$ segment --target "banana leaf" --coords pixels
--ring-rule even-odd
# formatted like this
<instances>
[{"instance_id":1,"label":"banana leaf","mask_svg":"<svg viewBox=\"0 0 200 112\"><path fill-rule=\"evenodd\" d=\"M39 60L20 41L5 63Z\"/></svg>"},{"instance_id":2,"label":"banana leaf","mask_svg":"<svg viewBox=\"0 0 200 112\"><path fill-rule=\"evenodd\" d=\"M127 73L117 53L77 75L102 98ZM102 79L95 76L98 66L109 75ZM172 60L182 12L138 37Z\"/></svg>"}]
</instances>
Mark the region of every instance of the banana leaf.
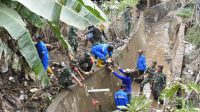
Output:
<instances>
[{"instance_id":1,"label":"banana leaf","mask_svg":"<svg viewBox=\"0 0 200 112\"><path fill-rule=\"evenodd\" d=\"M78 28L80 29L84 29L91 24L93 24L95 25L103 21L108 21L107 17L106 16L95 4L88 0L83 0L85 1L80 0L74 1L76 0L72 0L68 2L67 1L65 6L64 6L54 0L39 0L41 1L33 0L15 0L17 1L24 5L26 7L31 11L44 18L50 21L51 22L57 22L60 20L65 23ZM72 3L69 3L70 2Z\"/></svg>"},{"instance_id":2,"label":"banana leaf","mask_svg":"<svg viewBox=\"0 0 200 112\"><path fill-rule=\"evenodd\" d=\"M89 9L88 7L90 6L85 6L85 5L81 0L81 2L77 0L67 0L65 6L66 7L70 8L71 9L77 13L82 17L84 18L89 22L94 25L95 25L101 22L101 20L105 21L105 19L101 17L99 12L91 7ZM95 4L93 7L95 8ZM92 11L94 10L97 12Z\"/></svg>"},{"instance_id":3,"label":"banana leaf","mask_svg":"<svg viewBox=\"0 0 200 112\"><path fill-rule=\"evenodd\" d=\"M20 7L19 5L18 11L17 11L23 19L24 19L29 22L33 25L39 28L40 28L44 27L45 23L45 20L39 16L32 12L28 9L25 7L21 5Z\"/></svg>"},{"instance_id":4,"label":"banana leaf","mask_svg":"<svg viewBox=\"0 0 200 112\"><path fill-rule=\"evenodd\" d=\"M72 54L73 54L71 46L69 44L62 34L60 30L59 25L58 26L55 22L55 24L53 23L49 23L50 27L51 25L52 30L56 35L56 36L60 41L64 48L67 48L69 53Z\"/></svg>"},{"instance_id":5,"label":"banana leaf","mask_svg":"<svg viewBox=\"0 0 200 112\"><path fill-rule=\"evenodd\" d=\"M15 0L22 4L26 7L31 11L40 16L52 22L58 22L62 6L58 3L54 1L56 0L38 0L40 1L36 0Z\"/></svg>"},{"instance_id":6,"label":"banana leaf","mask_svg":"<svg viewBox=\"0 0 200 112\"><path fill-rule=\"evenodd\" d=\"M38 79L42 81L42 85L44 86L48 85L49 81L49 80L46 73L43 68L43 66L40 59L38 55L35 47L33 43L30 35L28 31L25 27L26 26L19 14L14 10L11 8L9 8L4 5L0 3L0 26L6 29L14 40L16 40L18 44L18 46L17 46L20 52L26 60L26 61L28 64L32 69L36 75Z\"/></svg>"},{"instance_id":7,"label":"banana leaf","mask_svg":"<svg viewBox=\"0 0 200 112\"><path fill-rule=\"evenodd\" d=\"M81 4L95 16L101 20L104 21L109 21L105 13L99 8L90 0L75 0L77 1Z\"/></svg>"}]
</instances>

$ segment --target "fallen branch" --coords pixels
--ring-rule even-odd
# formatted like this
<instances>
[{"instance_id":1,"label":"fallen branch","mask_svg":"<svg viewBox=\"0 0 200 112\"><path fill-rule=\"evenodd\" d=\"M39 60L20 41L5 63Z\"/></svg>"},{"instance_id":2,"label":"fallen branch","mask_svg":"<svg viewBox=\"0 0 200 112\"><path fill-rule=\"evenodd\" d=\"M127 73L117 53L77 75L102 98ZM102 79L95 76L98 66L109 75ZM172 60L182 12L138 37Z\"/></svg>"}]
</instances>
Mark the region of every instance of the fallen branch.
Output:
<instances>
[{"instance_id":1,"label":"fallen branch","mask_svg":"<svg viewBox=\"0 0 200 112\"><path fill-rule=\"evenodd\" d=\"M18 107L18 108L22 107L22 105L19 101L19 100L16 99L18 98L11 97L11 94L10 96L6 94L3 94L2 97L4 99L12 106L10 107Z\"/></svg>"}]
</instances>

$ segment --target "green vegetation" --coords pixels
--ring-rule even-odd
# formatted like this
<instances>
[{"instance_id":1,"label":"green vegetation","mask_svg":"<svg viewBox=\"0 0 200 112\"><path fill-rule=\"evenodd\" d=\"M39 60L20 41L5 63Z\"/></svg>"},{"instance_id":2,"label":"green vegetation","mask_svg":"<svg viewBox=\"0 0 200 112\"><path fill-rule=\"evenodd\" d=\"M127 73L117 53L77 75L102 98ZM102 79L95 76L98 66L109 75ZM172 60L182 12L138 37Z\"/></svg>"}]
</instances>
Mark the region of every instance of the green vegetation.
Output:
<instances>
[{"instance_id":1,"label":"green vegetation","mask_svg":"<svg viewBox=\"0 0 200 112\"><path fill-rule=\"evenodd\" d=\"M192 43L195 44L199 49L200 45L200 26L196 26L198 25L194 26L188 29L187 33L186 34L186 40L187 40Z\"/></svg>"},{"instance_id":2,"label":"green vegetation","mask_svg":"<svg viewBox=\"0 0 200 112\"><path fill-rule=\"evenodd\" d=\"M178 11L177 16L179 16L183 18L184 19L188 19L192 17L193 15L195 5L195 1L194 0L190 0L190 2L189 0L187 4L183 9L179 10L179 13Z\"/></svg>"},{"instance_id":3,"label":"green vegetation","mask_svg":"<svg viewBox=\"0 0 200 112\"><path fill-rule=\"evenodd\" d=\"M134 7L132 8L136 7L136 6L139 2L139 0L121 0L121 2L119 2L115 0L109 0L111 1L107 1L103 3L103 8L105 13L106 11L106 14L108 14L112 12L117 13L117 14L123 12L126 8L126 7L130 6L128 7Z\"/></svg>"},{"instance_id":4,"label":"green vegetation","mask_svg":"<svg viewBox=\"0 0 200 112\"><path fill-rule=\"evenodd\" d=\"M171 109L169 110L172 110L176 112L190 112L188 111L195 112L199 112L200 110L200 108L196 107L190 103L189 97L191 93L200 94L200 86L198 84L191 82L186 85L182 84L178 82L174 84L169 87L167 87L163 90L160 98L165 99L169 101L170 107ZM180 95L177 98L178 91L179 93L180 94L185 94L186 96L185 98L184 95Z\"/></svg>"},{"instance_id":5,"label":"green vegetation","mask_svg":"<svg viewBox=\"0 0 200 112\"><path fill-rule=\"evenodd\" d=\"M127 109L131 112L149 112L150 107L152 102L152 100L148 99L143 95L141 96L137 96L132 99L130 105L128 105L129 109Z\"/></svg>"},{"instance_id":6,"label":"green vegetation","mask_svg":"<svg viewBox=\"0 0 200 112\"><path fill-rule=\"evenodd\" d=\"M193 7L186 7L188 8L184 8L177 13L177 16L179 16L185 19L191 18L191 17L193 13Z\"/></svg>"},{"instance_id":7,"label":"green vegetation","mask_svg":"<svg viewBox=\"0 0 200 112\"><path fill-rule=\"evenodd\" d=\"M180 112L199 112L200 110L200 108L193 105L189 99L190 99L189 97L191 93L200 94L200 85L199 85L195 83L191 82L186 85L182 84L178 82L170 86L165 88L162 92L160 99L163 99L168 100L170 108L167 108L171 110L164 110L162 111ZM151 105L152 101L149 99L148 99L143 95L141 96L134 96L134 97L131 101L130 105L128 105L128 108L129 112L149 112L149 109ZM185 95L179 96L181 95L177 96L178 91L179 92L182 92L180 93ZM186 96L186 97L183 96L187 95Z\"/></svg>"},{"instance_id":8,"label":"green vegetation","mask_svg":"<svg viewBox=\"0 0 200 112\"><path fill-rule=\"evenodd\" d=\"M130 7L136 7L137 4L138 6L139 0L124 0L120 2L119 7L119 11L124 11L125 9L125 8L129 6Z\"/></svg>"},{"instance_id":9,"label":"green vegetation","mask_svg":"<svg viewBox=\"0 0 200 112\"><path fill-rule=\"evenodd\" d=\"M25 27L30 26L34 26L38 28L42 28L46 25L49 25L52 29L52 30L56 35L58 39L67 51L71 51L70 46L60 31L60 21L80 29L84 29L91 24L95 25L99 23L104 21L108 21L108 19L104 13L96 6L89 0L59 0L61 1L47 0L40 1L32 0L18 0L14 1L10 0L0 0L0 27L4 28L7 31L1 30L0 31L3 34L8 33L16 44L15 46L11 46L11 50L15 49L12 55L17 55L19 57L23 56L29 66L34 72L36 75L37 79L41 80L43 86L48 86L49 80L46 73L43 69L40 59L37 53L33 42L31 36L30 31ZM3 35L0 39L1 44L0 49L0 54L7 54L8 49L5 49L10 47L8 41L7 34L4 38ZM16 52L20 51L20 55ZM72 53L73 52L67 52ZM9 57L12 58L12 56Z\"/></svg>"}]
</instances>

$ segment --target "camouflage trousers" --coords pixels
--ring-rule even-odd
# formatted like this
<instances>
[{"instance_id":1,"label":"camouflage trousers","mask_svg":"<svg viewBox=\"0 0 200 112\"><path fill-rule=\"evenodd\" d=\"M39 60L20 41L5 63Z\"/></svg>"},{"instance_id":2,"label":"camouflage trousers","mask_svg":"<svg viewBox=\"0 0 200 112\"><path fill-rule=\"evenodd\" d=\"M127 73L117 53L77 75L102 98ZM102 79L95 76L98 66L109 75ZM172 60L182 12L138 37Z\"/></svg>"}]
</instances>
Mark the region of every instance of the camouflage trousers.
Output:
<instances>
[{"instance_id":1,"label":"camouflage trousers","mask_svg":"<svg viewBox=\"0 0 200 112\"><path fill-rule=\"evenodd\" d=\"M131 23L130 21L126 22L125 23L125 32L126 36L128 36L129 38L130 35Z\"/></svg>"},{"instance_id":2,"label":"camouflage trousers","mask_svg":"<svg viewBox=\"0 0 200 112\"><path fill-rule=\"evenodd\" d=\"M76 36L73 36L69 37L69 43L74 51L76 52L78 47L77 37Z\"/></svg>"},{"instance_id":3,"label":"camouflage trousers","mask_svg":"<svg viewBox=\"0 0 200 112\"><path fill-rule=\"evenodd\" d=\"M141 82L140 87L140 91L142 92L145 84L150 83L150 87L152 90L152 78L146 78Z\"/></svg>"},{"instance_id":4,"label":"camouflage trousers","mask_svg":"<svg viewBox=\"0 0 200 112\"><path fill-rule=\"evenodd\" d=\"M159 100L158 99L161 93L162 89L162 87L160 86L157 87L153 86L152 89L152 93L155 100Z\"/></svg>"},{"instance_id":5,"label":"camouflage trousers","mask_svg":"<svg viewBox=\"0 0 200 112\"><path fill-rule=\"evenodd\" d=\"M140 87L144 87L144 85L151 81L151 78L145 78L140 85Z\"/></svg>"}]
</instances>

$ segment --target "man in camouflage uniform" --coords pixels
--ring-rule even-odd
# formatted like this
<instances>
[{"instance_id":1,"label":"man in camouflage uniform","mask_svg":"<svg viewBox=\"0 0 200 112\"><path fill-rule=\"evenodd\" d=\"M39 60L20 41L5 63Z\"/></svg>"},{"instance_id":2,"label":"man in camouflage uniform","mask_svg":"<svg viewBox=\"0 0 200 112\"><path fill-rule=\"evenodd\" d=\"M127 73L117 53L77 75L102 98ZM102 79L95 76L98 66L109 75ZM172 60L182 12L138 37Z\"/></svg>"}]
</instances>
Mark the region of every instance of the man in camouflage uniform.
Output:
<instances>
[{"instance_id":1,"label":"man in camouflage uniform","mask_svg":"<svg viewBox=\"0 0 200 112\"><path fill-rule=\"evenodd\" d=\"M125 30L126 36L128 36L129 38L130 34L129 36L131 27L131 22L132 14L130 10L132 9L128 6L125 12L123 13L125 25Z\"/></svg>"},{"instance_id":2,"label":"man in camouflage uniform","mask_svg":"<svg viewBox=\"0 0 200 112\"><path fill-rule=\"evenodd\" d=\"M162 90L165 88L166 84L166 77L164 73L162 72L163 68L163 67L164 66L160 65L159 64L158 69L156 72L150 72L149 70L149 73L154 74L153 79L152 88L152 92L155 100L159 100L158 99L160 95ZM160 103L163 104L163 100L160 100Z\"/></svg>"},{"instance_id":3,"label":"man in camouflage uniform","mask_svg":"<svg viewBox=\"0 0 200 112\"><path fill-rule=\"evenodd\" d=\"M93 58L89 52L86 52L84 57L79 60L79 66L82 71L86 72L90 72L92 69L94 63L94 59Z\"/></svg>"},{"instance_id":4,"label":"man in camouflage uniform","mask_svg":"<svg viewBox=\"0 0 200 112\"><path fill-rule=\"evenodd\" d=\"M69 30L69 38L68 39L69 43L75 52L77 52L78 45L77 38L77 33L78 29L72 26L71 26Z\"/></svg>"},{"instance_id":5,"label":"man in camouflage uniform","mask_svg":"<svg viewBox=\"0 0 200 112\"><path fill-rule=\"evenodd\" d=\"M82 80L84 80L83 76L81 75L78 69L75 65L75 61L73 61L70 63L70 67L66 66L60 71L59 72L57 77L58 77L60 85L65 86L63 87L68 87L68 86L73 84L72 80L75 80L81 88L82 86L83 88L83 84L81 82L76 76L79 75Z\"/></svg>"},{"instance_id":6,"label":"man in camouflage uniform","mask_svg":"<svg viewBox=\"0 0 200 112\"><path fill-rule=\"evenodd\" d=\"M147 75L147 76L142 82L140 85L140 92L142 93L143 92L143 88L146 83L150 82L150 85L152 85L153 80L152 82L153 76L153 75L155 75L150 73L149 72L155 73L154 72L156 71L156 67L157 63L156 61L153 61L151 66L147 68L147 71L145 72L150 74Z\"/></svg>"}]
</instances>

